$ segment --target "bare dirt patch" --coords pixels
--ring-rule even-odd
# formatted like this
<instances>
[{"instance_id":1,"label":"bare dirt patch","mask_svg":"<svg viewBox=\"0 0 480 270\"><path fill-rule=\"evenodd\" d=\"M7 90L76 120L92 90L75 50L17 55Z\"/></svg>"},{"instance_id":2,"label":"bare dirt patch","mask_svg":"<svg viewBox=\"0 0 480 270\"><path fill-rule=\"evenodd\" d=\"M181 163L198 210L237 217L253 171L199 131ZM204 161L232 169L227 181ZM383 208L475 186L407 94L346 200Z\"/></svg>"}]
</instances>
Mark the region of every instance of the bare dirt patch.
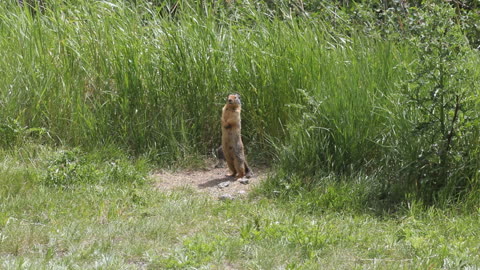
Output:
<instances>
[{"instance_id":1,"label":"bare dirt patch","mask_svg":"<svg viewBox=\"0 0 480 270\"><path fill-rule=\"evenodd\" d=\"M173 190L188 187L194 188L200 192L204 192L216 198L225 199L229 199L241 197L247 195L250 190L261 181L265 179L267 175L267 170L259 168L252 168L254 175L248 179L249 184L242 184L241 181L226 175L230 174L228 168L214 168L212 164L211 168L191 170L185 170L173 172L163 171L155 173L152 177L155 179L155 187L161 190Z\"/></svg>"}]
</instances>

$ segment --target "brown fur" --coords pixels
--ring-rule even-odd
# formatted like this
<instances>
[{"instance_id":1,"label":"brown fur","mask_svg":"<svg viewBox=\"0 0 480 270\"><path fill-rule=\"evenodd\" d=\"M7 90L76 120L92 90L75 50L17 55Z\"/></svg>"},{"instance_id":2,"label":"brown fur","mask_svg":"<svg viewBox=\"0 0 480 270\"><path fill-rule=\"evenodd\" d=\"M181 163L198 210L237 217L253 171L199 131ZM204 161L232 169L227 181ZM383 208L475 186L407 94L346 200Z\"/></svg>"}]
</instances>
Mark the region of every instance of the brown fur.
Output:
<instances>
[{"instance_id":1,"label":"brown fur","mask_svg":"<svg viewBox=\"0 0 480 270\"><path fill-rule=\"evenodd\" d=\"M223 168L225 167L224 162L225 164L225 156L223 152L222 146L221 145L214 151L216 152L215 154L218 160L218 162L215 166L215 168Z\"/></svg>"},{"instance_id":2,"label":"brown fur","mask_svg":"<svg viewBox=\"0 0 480 270\"><path fill-rule=\"evenodd\" d=\"M250 177L252 173L246 161L244 151L244 146L241 137L241 107L240 96L237 94L233 94L228 96L226 105L223 107L222 114L222 151L228 166L233 175L237 178Z\"/></svg>"}]
</instances>

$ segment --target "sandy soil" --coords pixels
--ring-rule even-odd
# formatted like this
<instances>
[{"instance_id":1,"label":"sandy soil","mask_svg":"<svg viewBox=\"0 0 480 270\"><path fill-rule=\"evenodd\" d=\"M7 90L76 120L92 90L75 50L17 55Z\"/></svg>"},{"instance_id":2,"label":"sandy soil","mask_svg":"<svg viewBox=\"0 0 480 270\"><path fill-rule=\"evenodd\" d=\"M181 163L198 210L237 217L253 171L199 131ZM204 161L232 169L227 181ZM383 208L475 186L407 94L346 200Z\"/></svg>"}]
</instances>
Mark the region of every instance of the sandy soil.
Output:
<instances>
[{"instance_id":1,"label":"sandy soil","mask_svg":"<svg viewBox=\"0 0 480 270\"><path fill-rule=\"evenodd\" d=\"M267 177L267 169L252 168L254 175L249 180L249 184L244 184L232 177L227 176L231 172L226 168L214 168L214 165L210 165L211 168L200 170L187 170L175 172L162 171L154 174L155 186L160 190L172 190L180 188L189 187L193 188L201 192L204 192L216 198L223 199L227 199L238 198L246 195L254 186Z\"/></svg>"}]
</instances>

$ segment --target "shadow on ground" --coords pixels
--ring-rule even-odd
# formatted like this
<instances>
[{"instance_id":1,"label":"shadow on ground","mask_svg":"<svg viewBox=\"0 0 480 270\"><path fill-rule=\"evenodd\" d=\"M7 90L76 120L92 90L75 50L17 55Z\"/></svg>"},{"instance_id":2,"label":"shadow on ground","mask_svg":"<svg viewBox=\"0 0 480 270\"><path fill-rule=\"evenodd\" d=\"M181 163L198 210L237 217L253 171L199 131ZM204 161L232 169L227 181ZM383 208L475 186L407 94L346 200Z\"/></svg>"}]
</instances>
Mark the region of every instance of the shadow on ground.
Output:
<instances>
[{"instance_id":1,"label":"shadow on ground","mask_svg":"<svg viewBox=\"0 0 480 270\"><path fill-rule=\"evenodd\" d=\"M152 175L155 180L155 187L161 191L166 191L189 187L197 190L201 192L207 193L215 197L228 194L234 196L240 194L247 194L251 188L267 177L267 170L263 169L253 168L254 174L249 180L249 184L242 184L234 178L227 175L230 173L227 168L210 168L212 169L194 170L187 170L172 172L164 171L158 172ZM229 185L218 185L227 181Z\"/></svg>"}]
</instances>

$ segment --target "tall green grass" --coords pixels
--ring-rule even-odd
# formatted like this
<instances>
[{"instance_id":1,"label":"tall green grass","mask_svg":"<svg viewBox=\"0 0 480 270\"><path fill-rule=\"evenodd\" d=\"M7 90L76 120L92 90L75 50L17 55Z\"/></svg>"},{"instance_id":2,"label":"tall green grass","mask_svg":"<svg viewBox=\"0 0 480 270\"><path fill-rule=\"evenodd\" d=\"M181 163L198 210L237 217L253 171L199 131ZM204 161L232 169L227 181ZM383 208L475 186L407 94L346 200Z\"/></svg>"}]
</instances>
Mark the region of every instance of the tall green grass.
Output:
<instances>
[{"instance_id":1,"label":"tall green grass","mask_svg":"<svg viewBox=\"0 0 480 270\"><path fill-rule=\"evenodd\" d=\"M231 92L240 92L244 102L244 132L247 141L257 150L251 154L270 157L268 139L283 141L289 122L296 123L300 114L289 105L305 103L303 92L319 96L318 105L325 103L324 99L337 100L339 107L330 110L365 108L360 104L349 106L349 99L373 103L375 92L389 91L389 72L395 64L395 52L387 52L390 45L362 40L352 40L340 34L334 38L330 36L328 27L320 21L296 19L288 20L271 19L249 5L236 10L242 14L216 14L209 16L201 13L214 13L215 9L204 11L185 4L181 7L183 12L174 19L163 17L151 6L145 4L136 6L123 2L94 1L81 5L52 2L45 12L34 15L13 4L2 6L2 41L0 45L6 56L1 68L7 72L1 77L2 113L11 117L30 127L45 127L56 141L76 145L118 144L137 152L153 149L157 153L164 153L162 159L175 158L194 153L204 153L219 143L219 115L225 95ZM350 113L343 113L339 125L350 125L354 119L347 119Z\"/></svg>"},{"instance_id":2,"label":"tall green grass","mask_svg":"<svg viewBox=\"0 0 480 270\"><path fill-rule=\"evenodd\" d=\"M168 2L120 1L50 1L42 12L34 12L12 0L0 4L0 48L5 60L0 62L0 112L4 128L2 142L7 145L10 138L34 136L48 143L94 149L104 145L115 145L135 154L143 154L163 165L194 156L209 154L220 142L220 112L226 95L233 92L240 93L243 100L243 133L249 159L277 166L277 184L299 178L302 185L317 184L324 177L332 175L360 175L375 176L386 193L379 192L379 197L392 193L392 185L399 183L405 192L421 192L422 176L411 173L425 141L416 140L415 126L423 119L420 110L409 103L404 86L415 78L415 73L422 64L417 61L421 49L399 39L397 34L385 37L385 32L370 34L339 10L326 8L315 14L292 12L279 6L272 11L264 2L247 2L229 3L179 1L175 9ZM471 134L455 141L459 145L471 145L472 150L460 155L470 155L468 168L451 177L462 179L462 183L476 182L475 172L478 167L476 129L477 122L473 122L465 133ZM480 61L478 56L472 52L469 64L472 70ZM469 91L471 105L477 103L474 91ZM469 80L475 85L477 71ZM458 194L458 188L453 181L454 194Z\"/></svg>"},{"instance_id":3,"label":"tall green grass","mask_svg":"<svg viewBox=\"0 0 480 270\"><path fill-rule=\"evenodd\" d=\"M235 92L242 94L245 106L244 120L246 140L267 150L266 140L269 136L280 137L284 134L283 125L291 118L284 105L296 100L295 88L303 88L309 81L304 72L308 67L303 61L313 61L307 56L297 55L297 50L307 41L310 48L317 50L318 40L323 34L320 29L307 29L304 37L298 25L265 19L237 24L236 19L196 14L202 10L184 4L184 15L176 19L161 16L153 7L146 4L136 6L120 1L93 1L80 5L52 2L45 11L34 15L12 3L2 5L1 42L0 46L6 57L0 69L7 71L1 79L2 113L29 127L45 127L56 142L83 146L109 144L116 144L138 153L150 150L159 155L159 160L172 160L193 154L204 153L219 144L219 117L224 98L228 93Z\"/></svg>"}]
</instances>

